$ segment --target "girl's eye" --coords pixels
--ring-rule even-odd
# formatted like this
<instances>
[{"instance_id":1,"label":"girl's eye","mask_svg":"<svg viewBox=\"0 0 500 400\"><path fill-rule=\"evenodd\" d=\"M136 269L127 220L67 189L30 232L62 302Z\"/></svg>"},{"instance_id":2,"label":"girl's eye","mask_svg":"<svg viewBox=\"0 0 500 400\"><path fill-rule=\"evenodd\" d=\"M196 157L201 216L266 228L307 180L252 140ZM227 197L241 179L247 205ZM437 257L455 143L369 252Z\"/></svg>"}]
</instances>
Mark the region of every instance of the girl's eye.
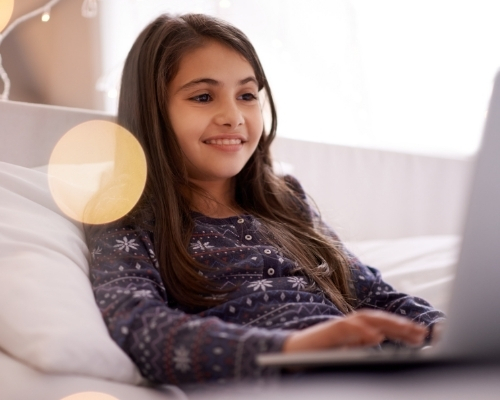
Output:
<instances>
[{"instance_id":1,"label":"girl's eye","mask_svg":"<svg viewBox=\"0 0 500 400\"><path fill-rule=\"evenodd\" d=\"M203 93L205 94L198 95L191 98L191 100L196 101L194 102L204 103L208 102L212 100L211 96L207 93Z\"/></svg>"},{"instance_id":2,"label":"girl's eye","mask_svg":"<svg viewBox=\"0 0 500 400\"><path fill-rule=\"evenodd\" d=\"M247 101L256 100L257 98L254 94L250 93L246 93L242 95L239 97L243 100Z\"/></svg>"}]
</instances>

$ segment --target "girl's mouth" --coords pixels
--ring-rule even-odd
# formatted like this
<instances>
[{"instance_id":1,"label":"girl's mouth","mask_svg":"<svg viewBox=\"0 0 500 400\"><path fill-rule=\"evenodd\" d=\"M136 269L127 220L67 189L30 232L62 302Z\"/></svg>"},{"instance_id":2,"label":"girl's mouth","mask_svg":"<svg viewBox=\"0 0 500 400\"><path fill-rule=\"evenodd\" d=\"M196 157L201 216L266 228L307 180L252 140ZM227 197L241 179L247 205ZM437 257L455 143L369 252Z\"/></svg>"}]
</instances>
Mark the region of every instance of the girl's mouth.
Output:
<instances>
[{"instance_id":1,"label":"girl's mouth","mask_svg":"<svg viewBox=\"0 0 500 400\"><path fill-rule=\"evenodd\" d=\"M241 139L211 139L204 142L204 143L208 144L219 145L237 145L242 144L242 143Z\"/></svg>"}]
</instances>

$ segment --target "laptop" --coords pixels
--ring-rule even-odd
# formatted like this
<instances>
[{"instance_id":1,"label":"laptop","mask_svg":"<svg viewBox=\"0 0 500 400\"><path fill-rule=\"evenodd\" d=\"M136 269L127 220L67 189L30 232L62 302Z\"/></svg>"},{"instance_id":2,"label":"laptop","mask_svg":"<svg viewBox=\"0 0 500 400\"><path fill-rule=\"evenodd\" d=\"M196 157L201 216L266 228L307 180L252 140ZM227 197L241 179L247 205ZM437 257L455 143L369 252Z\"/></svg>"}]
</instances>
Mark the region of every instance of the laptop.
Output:
<instances>
[{"instance_id":1,"label":"laptop","mask_svg":"<svg viewBox=\"0 0 500 400\"><path fill-rule=\"evenodd\" d=\"M480 149L477 155L464 227L461 248L451 295L449 311L443 333L439 341L430 348L425 348L419 351L407 349L386 352L367 349L339 350L337 349L295 353L274 353L258 355L257 361L260 366L293 367L309 367L340 366L348 364L360 364L402 362L444 362L500 360L500 72L496 75Z\"/></svg>"}]
</instances>

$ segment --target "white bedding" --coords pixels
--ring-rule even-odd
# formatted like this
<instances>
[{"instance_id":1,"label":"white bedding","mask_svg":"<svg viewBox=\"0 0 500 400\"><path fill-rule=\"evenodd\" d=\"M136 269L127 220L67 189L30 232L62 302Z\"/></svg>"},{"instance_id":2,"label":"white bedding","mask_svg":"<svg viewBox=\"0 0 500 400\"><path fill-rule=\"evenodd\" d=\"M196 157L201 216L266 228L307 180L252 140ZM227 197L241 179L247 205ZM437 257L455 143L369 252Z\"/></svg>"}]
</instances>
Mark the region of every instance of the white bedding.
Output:
<instances>
[{"instance_id":1,"label":"white bedding","mask_svg":"<svg viewBox=\"0 0 500 400\"><path fill-rule=\"evenodd\" d=\"M113 380L133 384L141 382L138 371L131 361L110 338L95 303L88 279L88 254L81 225L64 217L53 202L47 184L47 176L40 171L0 162L0 300L0 346L6 353L39 370L50 373L70 373ZM458 248L458 238L453 236L429 236L380 241L355 242L346 244L362 261L381 270L386 280L400 290L426 298L438 308L446 308L448 285L451 281Z\"/></svg>"},{"instance_id":2,"label":"white bedding","mask_svg":"<svg viewBox=\"0 0 500 400\"><path fill-rule=\"evenodd\" d=\"M0 351L0 399L5 400L59 400L78 393L88 393L87 397L83 396L78 400L109 400L91 394L96 392L112 396L118 400L147 400L188 399L178 387L168 385L153 388L133 385L92 377L84 376L80 374L48 374L35 369L11 357Z\"/></svg>"},{"instance_id":3,"label":"white bedding","mask_svg":"<svg viewBox=\"0 0 500 400\"><path fill-rule=\"evenodd\" d=\"M110 338L94 301L88 278L88 255L80 225L62 216L49 195L46 176L43 171L29 168L49 159L47 152L64 131L78 122L95 118L94 114L76 110L21 104L0 102L0 139L7 139L0 148L0 396L2 400L59 399L76 392L94 390L112 394L121 400L128 399L154 400L165 397L159 389L148 389L136 386L141 380L137 370L127 356ZM425 298L438 308L446 310L448 293L459 248L459 236L450 233L448 227L437 235L434 226L432 231L417 236L383 240L367 240L347 243L347 247L364 262L381 270L385 279L399 290ZM341 185L343 180L332 181L330 187L343 194L343 209L364 199ZM326 146L318 145L326 159L333 157L326 153ZM353 207L345 216L358 215ZM45 127L39 136L35 129L40 127ZM311 182L301 179L304 186L309 187ZM414 220L422 219L422 215L411 215ZM428 162L413 157L411 162ZM366 238L371 236L360 233L359 237ZM371 233L377 224L371 224ZM361 163L359 156L354 162ZM332 146L332 152L339 150Z\"/></svg>"}]
</instances>

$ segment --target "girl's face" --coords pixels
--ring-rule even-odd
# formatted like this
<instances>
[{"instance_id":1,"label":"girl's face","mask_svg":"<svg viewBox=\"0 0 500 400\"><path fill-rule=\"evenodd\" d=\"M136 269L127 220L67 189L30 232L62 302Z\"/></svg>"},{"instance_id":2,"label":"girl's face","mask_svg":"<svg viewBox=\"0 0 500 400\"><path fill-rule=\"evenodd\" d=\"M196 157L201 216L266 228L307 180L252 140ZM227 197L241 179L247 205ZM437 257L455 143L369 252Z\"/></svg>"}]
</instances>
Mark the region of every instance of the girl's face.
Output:
<instances>
[{"instance_id":1,"label":"girl's face","mask_svg":"<svg viewBox=\"0 0 500 400\"><path fill-rule=\"evenodd\" d=\"M258 95L258 86L253 69L246 59L237 52L215 41L211 41L202 47L186 54L180 61L179 71L168 87L169 99L168 113L176 136L184 155L187 168L190 179L198 181L227 181L240 172L255 150L263 130L263 120Z\"/></svg>"}]
</instances>

